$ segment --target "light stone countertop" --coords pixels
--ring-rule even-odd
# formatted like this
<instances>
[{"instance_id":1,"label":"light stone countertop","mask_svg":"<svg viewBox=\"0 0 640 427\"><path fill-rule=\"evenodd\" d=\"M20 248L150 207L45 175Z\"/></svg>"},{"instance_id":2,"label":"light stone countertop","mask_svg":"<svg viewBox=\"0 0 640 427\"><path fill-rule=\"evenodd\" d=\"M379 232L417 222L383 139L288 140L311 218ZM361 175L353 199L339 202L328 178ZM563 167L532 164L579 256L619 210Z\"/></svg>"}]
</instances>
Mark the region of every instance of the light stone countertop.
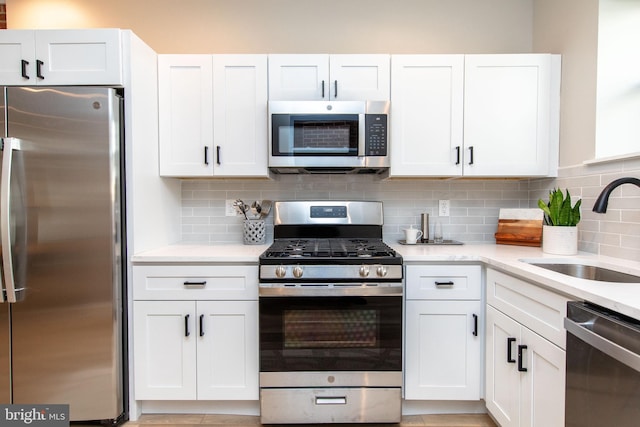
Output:
<instances>
[{"instance_id":1,"label":"light stone countertop","mask_svg":"<svg viewBox=\"0 0 640 427\"><path fill-rule=\"evenodd\" d=\"M540 248L489 244L443 245L401 245L395 242L386 242L403 256L405 264L422 263L455 263L466 262L481 263L526 280L531 281L572 298L589 301L635 318L640 320L640 283L621 283L599 282L575 278L551 271L520 261L522 259L542 259L546 261L561 260L565 262L580 262L640 276L640 262L631 261L585 253L580 253L574 256L561 256L544 254ZM217 264L234 263L257 264L259 255L269 247L270 243L261 245L225 244L214 245L182 244L172 245L135 254L132 258L133 264L162 263L213 263Z\"/></svg>"},{"instance_id":2,"label":"light stone countertop","mask_svg":"<svg viewBox=\"0 0 640 427\"><path fill-rule=\"evenodd\" d=\"M259 245L229 244L197 244L186 243L166 246L134 254L132 258L133 264L157 263L214 263L218 264L233 263L240 263L257 264L259 256L269 247L271 243Z\"/></svg>"}]
</instances>

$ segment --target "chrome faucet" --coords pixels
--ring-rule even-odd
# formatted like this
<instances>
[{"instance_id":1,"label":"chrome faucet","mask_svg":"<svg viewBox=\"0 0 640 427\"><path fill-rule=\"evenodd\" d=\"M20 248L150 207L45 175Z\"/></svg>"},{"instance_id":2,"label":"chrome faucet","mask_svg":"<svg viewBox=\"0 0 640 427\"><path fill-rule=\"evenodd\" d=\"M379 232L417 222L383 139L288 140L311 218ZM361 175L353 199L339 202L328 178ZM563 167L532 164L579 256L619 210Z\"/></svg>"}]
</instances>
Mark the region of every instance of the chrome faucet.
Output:
<instances>
[{"instance_id":1,"label":"chrome faucet","mask_svg":"<svg viewBox=\"0 0 640 427\"><path fill-rule=\"evenodd\" d=\"M623 177L615 180L608 184L602 191L598 197L593 207L592 211L598 213L605 213L607 209L608 201L610 195L613 190L619 186L626 183L634 184L640 188L640 179L632 177Z\"/></svg>"}]
</instances>

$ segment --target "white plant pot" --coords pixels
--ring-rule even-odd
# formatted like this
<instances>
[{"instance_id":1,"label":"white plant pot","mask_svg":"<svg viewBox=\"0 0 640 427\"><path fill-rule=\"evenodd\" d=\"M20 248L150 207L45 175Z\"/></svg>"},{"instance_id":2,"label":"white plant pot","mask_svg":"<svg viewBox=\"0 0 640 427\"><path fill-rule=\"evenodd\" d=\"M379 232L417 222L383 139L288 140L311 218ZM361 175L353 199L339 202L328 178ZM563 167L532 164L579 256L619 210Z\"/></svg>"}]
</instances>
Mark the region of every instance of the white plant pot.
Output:
<instances>
[{"instance_id":1,"label":"white plant pot","mask_svg":"<svg viewBox=\"0 0 640 427\"><path fill-rule=\"evenodd\" d=\"M577 226L553 226L543 225L542 246L543 252L558 255L573 255L577 254L578 242L578 231Z\"/></svg>"}]
</instances>

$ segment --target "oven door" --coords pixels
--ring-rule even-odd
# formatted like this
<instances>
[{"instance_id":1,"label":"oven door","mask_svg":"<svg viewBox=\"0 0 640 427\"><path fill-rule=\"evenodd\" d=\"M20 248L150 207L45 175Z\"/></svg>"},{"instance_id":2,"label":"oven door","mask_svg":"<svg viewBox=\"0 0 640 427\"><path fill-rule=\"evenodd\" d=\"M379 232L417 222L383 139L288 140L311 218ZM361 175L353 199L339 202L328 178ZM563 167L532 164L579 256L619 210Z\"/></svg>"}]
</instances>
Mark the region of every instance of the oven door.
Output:
<instances>
[{"instance_id":1,"label":"oven door","mask_svg":"<svg viewBox=\"0 0 640 427\"><path fill-rule=\"evenodd\" d=\"M260 373L295 373L360 372L400 373L402 368L402 295L395 295L345 296L277 296L259 297L260 338Z\"/></svg>"}]
</instances>

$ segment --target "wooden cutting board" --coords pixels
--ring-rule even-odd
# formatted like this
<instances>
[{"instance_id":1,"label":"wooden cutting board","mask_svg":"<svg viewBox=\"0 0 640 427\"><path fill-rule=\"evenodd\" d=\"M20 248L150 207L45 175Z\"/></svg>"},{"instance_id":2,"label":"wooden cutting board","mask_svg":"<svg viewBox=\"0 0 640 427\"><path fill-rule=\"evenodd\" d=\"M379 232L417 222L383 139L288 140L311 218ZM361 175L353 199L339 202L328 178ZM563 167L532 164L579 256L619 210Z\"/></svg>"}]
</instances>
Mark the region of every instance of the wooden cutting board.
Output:
<instances>
[{"instance_id":1,"label":"wooden cutting board","mask_svg":"<svg viewBox=\"0 0 640 427\"><path fill-rule=\"evenodd\" d=\"M540 247L542 239L543 211L537 207L532 209L501 209L499 215L497 232L495 234L496 243L499 244Z\"/></svg>"}]
</instances>

